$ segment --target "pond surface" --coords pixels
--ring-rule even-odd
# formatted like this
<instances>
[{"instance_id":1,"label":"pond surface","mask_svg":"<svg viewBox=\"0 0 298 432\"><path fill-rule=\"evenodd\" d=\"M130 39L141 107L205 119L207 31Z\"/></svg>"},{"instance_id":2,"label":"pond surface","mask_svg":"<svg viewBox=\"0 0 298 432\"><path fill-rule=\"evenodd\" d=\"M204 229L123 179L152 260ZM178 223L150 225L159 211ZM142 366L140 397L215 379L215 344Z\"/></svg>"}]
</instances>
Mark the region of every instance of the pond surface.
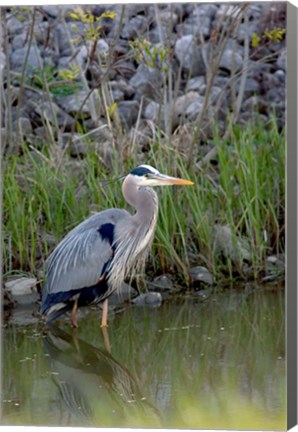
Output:
<instances>
[{"instance_id":1,"label":"pond surface","mask_svg":"<svg viewBox=\"0 0 298 432\"><path fill-rule=\"evenodd\" d=\"M204 301L197 298L171 301L155 309L133 306L111 316L107 334L103 334L100 325L100 311L87 309L79 317L79 328L76 332L71 329L68 320L60 321L56 327L45 327L35 321L17 325L16 320L4 324L2 340L3 354L2 424L11 425L93 426L227 429L286 429L285 376L285 347L284 294L279 292L266 292L260 289L253 293L232 291L213 295Z\"/></svg>"}]
</instances>

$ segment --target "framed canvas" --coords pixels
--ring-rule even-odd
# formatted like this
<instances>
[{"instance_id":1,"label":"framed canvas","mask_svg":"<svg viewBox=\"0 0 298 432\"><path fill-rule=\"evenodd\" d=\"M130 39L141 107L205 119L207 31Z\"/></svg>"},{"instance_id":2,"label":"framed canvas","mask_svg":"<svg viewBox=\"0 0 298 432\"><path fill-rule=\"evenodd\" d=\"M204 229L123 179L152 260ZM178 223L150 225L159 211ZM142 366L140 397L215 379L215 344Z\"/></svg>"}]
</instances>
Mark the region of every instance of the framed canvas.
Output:
<instances>
[{"instance_id":1,"label":"framed canvas","mask_svg":"<svg viewBox=\"0 0 298 432\"><path fill-rule=\"evenodd\" d=\"M86 4L7 4L1 6L0 55L2 189L2 346L1 428L46 427L229 430L287 430L297 425L297 7L289 2L236 2L100 3L91 1Z\"/></svg>"}]
</instances>

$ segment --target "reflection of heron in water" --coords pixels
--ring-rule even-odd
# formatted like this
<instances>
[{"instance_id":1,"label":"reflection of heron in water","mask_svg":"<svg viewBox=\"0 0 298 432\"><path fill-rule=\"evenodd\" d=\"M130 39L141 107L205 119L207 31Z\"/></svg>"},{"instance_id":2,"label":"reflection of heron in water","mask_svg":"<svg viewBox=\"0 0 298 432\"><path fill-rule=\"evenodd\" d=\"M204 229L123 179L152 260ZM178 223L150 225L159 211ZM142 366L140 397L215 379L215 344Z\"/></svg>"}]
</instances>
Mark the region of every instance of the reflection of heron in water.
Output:
<instances>
[{"instance_id":1,"label":"reflection of heron in water","mask_svg":"<svg viewBox=\"0 0 298 432\"><path fill-rule=\"evenodd\" d=\"M99 349L77 338L73 337L55 326L50 326L44 338L45 353L49 359L51 371L54 381L58 388L62 400L67 407L67 411L74 416L74 422L80 419L85 426L119 426L124 425L129 426L129 419L133 420L133 425L137 424L141 427L161 427L161 419L158 410L146 400L137 381L124 366L120 364L105 350Z\"/></svg>"}]
</instances>

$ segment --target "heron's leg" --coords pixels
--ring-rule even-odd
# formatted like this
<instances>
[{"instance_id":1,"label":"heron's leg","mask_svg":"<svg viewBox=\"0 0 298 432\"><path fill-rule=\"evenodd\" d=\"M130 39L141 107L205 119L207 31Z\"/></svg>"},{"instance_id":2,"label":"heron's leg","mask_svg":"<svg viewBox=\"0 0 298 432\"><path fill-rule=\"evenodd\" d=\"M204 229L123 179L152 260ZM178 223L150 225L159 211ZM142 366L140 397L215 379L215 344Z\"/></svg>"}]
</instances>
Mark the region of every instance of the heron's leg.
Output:
<instances>
[{"instance_id":1,"label":"heron's leg","mask_svg":"<svg viewBox=\"0 0 298 432\"><path fill-rule=\"evenodd\" d=\"M74 328L76 328L78 327L77 318L78 300L79 299L76 299L73 306L71 314L71 323Z\"/></svg>"},{"instance_id":2,"label":"heron's leg","mask_svg":"<svg viewBox=\"0 0 298 432\"><path fill-rule=\"evenodd\" d=\"M110 355L111 353L111 348L109 339L108 330L106 326L104 327L102 327L102 331L103 335L104 343L105 348Z\"/></svg>"},{"instance_id":3,"label":"heron's leg","mask_svg":"<svg viewBox=\"0 0 298 432\"><path fill-rule=\"evenodd\" d=\"M102 314L102 318L101 327L107 327L108 308L108 298L104 300L103 305Z\"/></svg>"}]
</instances>

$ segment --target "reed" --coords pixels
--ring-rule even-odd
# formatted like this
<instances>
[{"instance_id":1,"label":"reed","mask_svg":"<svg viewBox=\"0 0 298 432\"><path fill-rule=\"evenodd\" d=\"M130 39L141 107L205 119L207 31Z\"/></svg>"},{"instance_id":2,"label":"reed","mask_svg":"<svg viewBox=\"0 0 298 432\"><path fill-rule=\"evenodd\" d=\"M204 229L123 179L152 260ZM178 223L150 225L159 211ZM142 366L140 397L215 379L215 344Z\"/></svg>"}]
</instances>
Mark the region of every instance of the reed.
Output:
<instances>
[{"instance_id":1,"label":"reed","mask_svg":"<svg viewBox=\"0 0 298 432\"><path fill-rule=\"evenodd\" d=\"M155 272L175 272L183 283L187 283L189 266L194 265L204 265L211 271L217 280L228 277L233 279L236 270L241 273L242 263L241 256L237 265L228 257L224 257L215 249L214 228L216 224L229 227L237 249L237 239L241 238L247 246L255 279L263 272L266 255L284 252L285 156L285 134L277 130L276 122L273 117L268 129L260 122L243 128L234 124L230 138L222 138L215 133L214 144L217 150L215 165L202 166L195 164L191 171L187 171L187 157L175 147L168 147L158 133L146 156L146 163L156 166L160 171L193 179L195 186L187 188L162 188L158 192L160 200L159 220L153 247L153 254L147 270ZM120 178L141 162L136 154L129 153L125 159L113 150L113 165L109 170L100 157L86 141L87 154L83 160L71 158L67 151L62 152L52 146L40 151L27 146L22 155L11 155L4 159L3 215L4 223L4 274L20 270L34 273L42 267L44 261L56 242L72 228L95 211L100 211L106 208L126 206L122 196Z\"/></svg>"}]
</instances>

